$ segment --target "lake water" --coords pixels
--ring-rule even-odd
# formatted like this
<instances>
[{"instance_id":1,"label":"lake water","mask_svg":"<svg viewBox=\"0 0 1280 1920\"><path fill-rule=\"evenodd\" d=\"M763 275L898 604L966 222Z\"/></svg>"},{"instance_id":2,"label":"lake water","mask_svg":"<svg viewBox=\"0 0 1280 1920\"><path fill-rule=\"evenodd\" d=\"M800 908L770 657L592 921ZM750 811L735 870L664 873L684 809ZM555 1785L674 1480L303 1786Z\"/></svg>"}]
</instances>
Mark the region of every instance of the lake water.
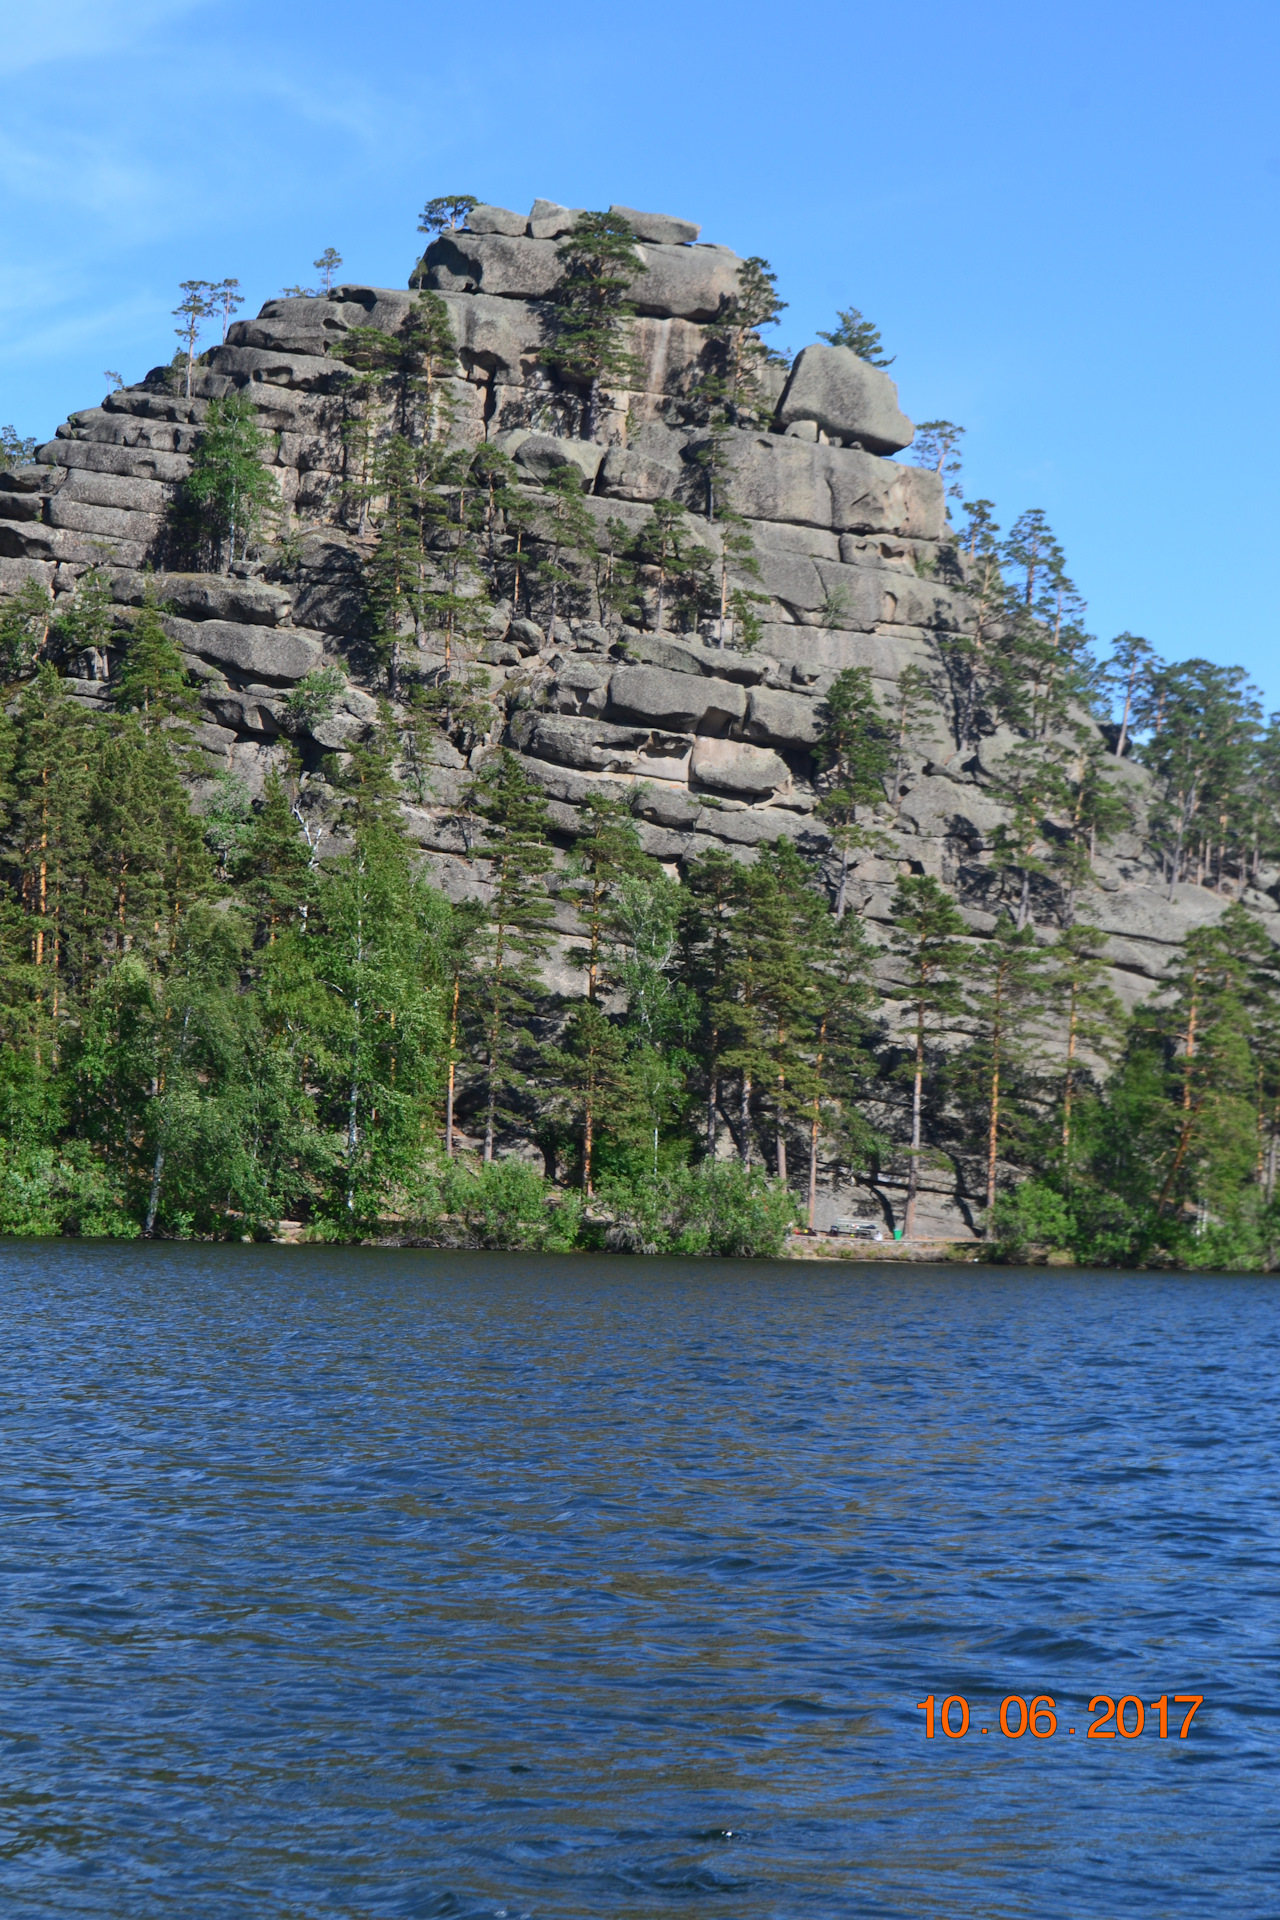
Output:
<instances>
[{"instance_id":1,"label":"lake water","mask_svg":"<svg viewBox=\"0 0 1280 1920\"><path fill-rule=\"evenodd\" d=\"M277 1920L394 1917L903 1916L1275 1915L1280 1909L1276 1804L1280 1598L1276 1396L1280 1287L1264 1279L256 1248L121 1248L3 1243L3 1527L0 1533L0 1912L25 1916ZM1087 1740L1092 1695L1147 1702L1141 1737ZM1002 1697L1054 1697L1053 1737L1000 1733ZM967 1699L969 1734L926 1740L922 1697ZM1175 1692L1205 1696L1186 1740ZM1149 1703L1168 1695L1168 1738Z\"/></svg>"}]
</instances>

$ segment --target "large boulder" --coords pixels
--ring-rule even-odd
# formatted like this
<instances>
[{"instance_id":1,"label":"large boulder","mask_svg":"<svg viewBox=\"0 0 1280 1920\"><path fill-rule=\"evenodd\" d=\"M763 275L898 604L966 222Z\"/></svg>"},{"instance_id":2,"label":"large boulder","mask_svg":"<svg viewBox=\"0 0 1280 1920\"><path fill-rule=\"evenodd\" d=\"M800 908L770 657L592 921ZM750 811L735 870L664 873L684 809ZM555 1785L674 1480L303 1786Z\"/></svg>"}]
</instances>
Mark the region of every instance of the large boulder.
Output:
<instances>
[{"instance_id":1,"label":"large boulder","mask_svg":"<svg viewBox=\"0 0 1280 1920\"><path fill-rule=\"evenodd\" d=\"M547 480L552 472L562 467L575 467L583 477L583 484L588 486L593 482L606 452L598 443L564 438L523 429L514 429L495 435L493 443L497 449L511 456L519 468L531 478L540 482Z\"/></svg>"},{"instance_id":2,"label":"large boulder","mask_svg":"<svg viewBox=\"0 0 1280 1920\"><path fill-rule=\"evenodd\" d=\"M67 469L81 468L96 472L142 477L174 482L183 480L190 471L191 462L188 456L139 447L118 446L87 441L55 440L36 450L38 459Z\"/></svg>"},{"instance_id":3,"label":"large boulder","mask_svg":"<svg viewBox=\"0 0 1280 1920\"><path fill-rule=\"evenodd\" d=\"M233 323L228 330L225 345L323 357L333 346L339 346L349 327L369 324L367 311L361 303L340 301L324 295L283 297L266 303L256 318Z\"/></svg>"},{"instance_id":4,"label":"large boulder","mask_svg":"<svg viewBox=\"0 0 1280 1920\"><path fill-rule=\"evenodd\" d=\"M525 226L521 231L527 231L529 236L538 239L557 239L570 233L576 225L584 209L570 207L538 198L533 204Z\"/></svg>"},{"instance_id":5,"label":"large boulder","mask_svg":"<svg viewBox=\"0 0 1280 1920\"><path fill-rule=\"evenodd\" d=\"M609 212L625 220L639 241L670 245L692 244L697 241L701 230L700 225L668 215L648 213L620 205L611 205Z\"/></svg>"},{"instance_id":6,"label":"large boulder","mask_svg":"<svg viewBox=\"0 0 1280 1920\"><path fill-rule=\"evenodd\" d=\"M80 469L71 472L57 497L61 502L74 501L87 505L108 507L127 512L163 514L173 498L172 488L164 483L144 478L95 473Z\"/></svg>"},{"instance_id":7,"label":"large boulder","mask_svg":"<svg viewBox=\"0 0 1280 1920\"><path fill-rule=\"evenodd\" d=\"M115 577L111 595L117 604L141 606L149 587L161 605L181 617L198 620L215 619L253 625L276 626L288 617L291 597L285 590L260 581L244 580L213 574L124 572Z\"/></svg>"},{"instance_id":8,"label":"large boulder","mask_svg":"<svg viewBox=\"0 0 1280 1920\"><path fill-rule=\"evenodd\" d=\"M48 504L48 521L51 526L95 537L124 540L147 548L158 538L164 527L162 516L90 504L59 494L52 496Z\"/></svg>"},{"instance_id":9,"label":"large boulder","mask_svg":"<svg viewBox=\"0 0 1280 1920\"><path fill-rule=\"evenodd\" d=\"M648 270L634 279L627 294L640 314L708 322L718 315L726 302L738 293L741 259L726 249L703 246L687 247L643 244L635 249Z\"/></svg>"},{"instance_id":10,"label":"large boulder","mask_svg":"<svg viewBox=\"0 0 1280 1920\"><path fill-rule=\"evenodd\" d=\"M734 740L704 737L695 740L691 764L691 779L701 786L733 796L751 799L767 797L789 784L790 771L785 762L771 750Z\"/></svg>"},{"instance_id":11,"label":"large boulder","mask_svg":"<svg viewBox=\"0 0 1280 1920\"><path fill-rule=\"evenodd\" d=\"M476 293L527 300L546 300L558 285L564 269L554 239L495 234L448 233L440 236L426 251L412 281L440 293ZM634 279L629 294L640 315L705 322L719 314L725 300L738 291L739 258L721 248L645 245L636 248L647 270Z\"/></svg>"},{"instance_id":12,"label":"large boulder","mask_svg":"<svg viewBox=\"0 0 1280 1920\"><path fill-rule=\"evenodd\" d=\"M806 444L782 435L733 431L722 437L730 471L729 504L748 518L805 524L841 532L886 532L933 541L941 537L945 516L945 497L941 477L922 469L898 465L859 450ZM685 458L694 459L705 440L692 440Z\"/></svg>"},{"instance_id":13,"label":"large boulder","mask_svg":"<svg viewBox=\"0 0 1280 1920\"><path fill-rule=\"evenodd\" d=\"M744 688L724 681L648 666L623 666L614 671L609 684L609 708L620 716L642 720L669 730L685 733L710 720L737 721L746 713Z\"/></svg>"},{"instance_id":14,"label":"large boulder","mask_svg":"<svg viewBox=\"0 0 1280 1920\"><path fill-rule=\"evenodd\" d=\"M476 234L454 232L440 235L426 250L411 283L442 293L478 292L499 297L540 300L549 297L563 273L553 241L492 233Z\"/></svg>"},{"instance_id":15,"label":"large boulder","mask_svg":"<svg viewBox=\"0 0 1280 1920\"><path fill-rule=\"evenodd\" d=\"M295 682L323 664L323 651L319 636L294 629L275 629L215 619L192 621L166 615L163 621L168 636L185 652L194 654L240 673L260 677L263 681Z\"/></svg>"},{"instance_id":16,"label":"large boulder","mask_svg":"<svg viewBox=\"0 0 1280 1920\"><path fill-rule=\"evenodd\" d=\"M816 742L820 731L820 704L810 697L762 687L754 687L749 691L745 731L749 740L808 749Z\"/></svg>"},{"instance_id":17,"label":"large boulder","mask_svg":"<svg viewBox=\"0 0 1280 1920\"><path fill-rule=\"evenodd\" d=\"M896 383L883 371L842 346L811 345L797 356L778 409L778 421L785 429L798 422L811 422L832 439L881 456L899 451L911 443L915 428L898 407Z\"/></svg>"},{"instance_id":18,"label":"large boulder","mask_svg":"<svg viewBox=\"0 0 1280 1920\"><path fill-rule=\"evenodd\" d=\"M467 227L474 233L493 233L511 236L524 235L527 227L527 217L510 210L486 204L482 204L472 209L467 218Z\"/></svg>"},{"instance_id":19,"label":"large boulder","mask_svg":"<svg viewBox=\"0 0 1280 1920\"><path fill-rule=\"evenodd\" d=\"M535 713L517 714L510 725L510 736L519 750L539 760L586 771L632 771L640 751L650 743L650 730L606 724L594 718Z\"/></svg>"},{"instance_id":20,"label":"large boulder","mask_svg":"<svg viewBox=\"0 0 1280 1920\"><path fill-rule=\"evenodd\" d=\"M522 385L535 370L539 353L547 335L543 308L524 301L485 294L442 293L462 365L469 370L477 367L503 384Z\"/></svg>"},{"instance_id":21,"label":"large boulder","mask_svg":"<svg viewBox=\"0 0 1280 1920\"><path fill-rule=\"evenodd\" d=\"M339 363L322 355L306 352L290 352L226 345L215 348L209 362L212 373L230 378L237 386L262 384L306 392L332 392L351 378L350 371Z\"/></svg>"}]
</instances>

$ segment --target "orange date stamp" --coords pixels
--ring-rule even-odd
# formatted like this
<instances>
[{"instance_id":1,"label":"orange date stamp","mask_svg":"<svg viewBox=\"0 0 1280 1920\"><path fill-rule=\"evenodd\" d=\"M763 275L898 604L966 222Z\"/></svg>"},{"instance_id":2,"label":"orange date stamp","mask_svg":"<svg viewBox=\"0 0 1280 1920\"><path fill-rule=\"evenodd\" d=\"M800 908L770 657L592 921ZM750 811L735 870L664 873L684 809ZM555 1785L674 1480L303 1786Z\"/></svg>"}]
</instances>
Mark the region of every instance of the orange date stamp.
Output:
<instances>
[{"instance_id":1,"label":"orange date stamp","mask_svg":"<svg viewBox=\"0 0 1280 1920\"><path fill-rule=\"evenodd\" d=\"M960 1740L975 1730L984 1736L996 1730L1008 1739L1018 1740L1028 1733L1041 1741L1062 1733L1076 1735L1078 1730L1073 1724L1064 1726L1054 1698L1043 1694L1029 1699L1016 1693L1002 1699L994 1726L972 1724L969 1702L961 1695L950 1695L939 1703L932 1693L914 1705L925 1714L925 1738L934 1739L938 1731L950 1739ZM1170 1737L1169 1695L1145 1703L1135 1694L1117 1698L1099 1693L1088 1702L1088 1713L1095 1716L1083 1734L1088 1739L1136 1741L1146 1730L1149 1735L1157 1730L1160 1740ZM1174 1719L1178 1739L1186 1740L1204 1696L1188 1693L1172 1695L1174 1707L1188 1707L1178 1728Z\"/></svg>"}]
</instances>

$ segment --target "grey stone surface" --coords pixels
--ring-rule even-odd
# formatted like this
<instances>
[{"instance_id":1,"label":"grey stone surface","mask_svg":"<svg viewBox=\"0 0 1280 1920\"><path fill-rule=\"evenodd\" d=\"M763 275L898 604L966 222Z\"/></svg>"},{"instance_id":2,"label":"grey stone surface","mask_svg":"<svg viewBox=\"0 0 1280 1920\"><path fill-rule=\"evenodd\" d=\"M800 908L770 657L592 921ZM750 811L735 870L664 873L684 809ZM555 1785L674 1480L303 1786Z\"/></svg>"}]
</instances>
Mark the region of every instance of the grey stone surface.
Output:
<instances>
[{"instance_id":1,"label":"grey stone surface","mask_svg":"<svg viewBox=\"0 0 1280 1920\"><path fill-rule=\"evenodd\" d=\"M545 309L535 303L485 294L442 293L463 366L481 370L500 381L519 386L535 372L538 355L546 337Z\"/></svg>"},{"instance_id":2,"label":"grey stone surface","mask_svg":"<svg viewBox=\"0 0 1280 1920\"><path fill-rule=\"evenodd\" d=\"M350 373L338 360L303 352L288 352L226 345L217 347L212 354L211 371L229 378L237 385L267 384L308 392L332 393L351 378Z\"/></svg>"},{"instance_id":3,"label":"grey stone surface","mask_svg":"<svg viewBox=\"0 0 1280 1920\"><path fill-rule=\"evenodd\" d=\"M888 374L841 346L815 345L804 348L796 359L778 408L778 422L785 428L811 422L830 437L880 455L898 452L910 444L915 430L898 405L896 384Z\"/></svg>"},{"instance_id":4,"label":"grey stone surface","mask_svg":"<svg viewBox=\"0 0 1280 1920\"><path fill-rule=\"evenodd\" d=\"M493 233L511 236L525 234L527 221L525 216L510 210L483 203L474 208L467 217L467 227L474 233Z\"/></svg>"},{"instance_id":5,"label":"grey stone surface","mask_svg":"<svg viewBox=\"0 0 1280 1920\"><path fill-rule=\"evenodd\" d=\"M810 697L756 686L748 694L745 734L748 740L805 749L812 746L819 736L821 711L819 702Z\"/></svg>"},{"instance_id":6,"label":"grey stone surface","mask_svg":"<svg viewBox=\"0 0 1280 1920\"><path fill-rule=\"evenodd\" d=\"M608 450L600 473L599 486L603 494L635 502L651 502L661 498L679 498L687 491L690 477L687 469L664 461L637 450L616 447Z\"/></svg>"},{"instance_id":7,"label":"grey stone surface","mask_svg":"<svg viewBox=\"0 0 1280 1920\"><path fill-rule=\"evenodd\" d=\"M790 783L790 771L785 762L770 749L728 739L701 737L695 739L691 765L691 776L699 784L719 792L745 797L767 797Z\"/></svg>"},{"instance_id":8,"label":"grey stone surface","mask_svg":"<svg viewBox=\"0 0 1280 1920\"><path fill-rule=\"evenodd\" d=\"M533 480L544 481L557 469L573 465L583 475L585 486L592 484L606 452L598 443L518 429L496 436L494 443L499 449L510 454L519 468Z\"/></svg>"},{"instance_id":9,"label":"grey stone surface","mask_svg":"<svg viewBox=\"0 0 1280 1920\"><path fill-rule=\"evenodd\" d=\"M212 618L254 625L277 626L288 618L291 603L289 594L283 589L259 580L242 580L228 576L194 573L159 573L148 575L125 571L114 578L111 595L117 604L141 606L149 586L160 603L178 615L197 620Z\"/></svg>"},{"instance_id":10,"label":"grey stone surface","mask_svg":"<svg viewBox=\"0 0 1280 1920\"><path fill-rule=\"evenodd\" d=\"M15 492L0 492L0 519L15 522L38 522L43 520L45 503L44 497L38 494L26 494Z\"/></svg>"},{"instance_id":11,"label":"grey stone surface","mask_svg":"<svg viewBox=\"0 0 1280 1920\"><path fill-rule=\"evenodd\" d=\"M544 301L558 284L562 271L553 240L518 236L454 234L439 236L426 250L419 269L423 286L442 293L475 291L494 296Z\"/></svg>"},{"instance_id":12,"label":"grey stone surface","mask_svg":"<svg viewBox=\"0 0 1280 1920\"><path fill-rule=\"evenodd\" d=\"M559 238L571 232L584 209L567 207L544 199L536 199L532 206L525 229L531 237L547 240Z\"/></svg>"},{"instance_id":13,"label":"grey stone surface","mask_svg":"<svg viewBox=\"0 0 1280 1920\"><path fill-rule=\"evenodd\" d=\"M634 717L676 732L688 733L715 716L727 722L742 719L745 709L745 690L731 683L648 666L624 666L615 670L609 684L609 709L627 717Z\"/></svg>"},{"instance_id":14,"label":"grey stone surface","mask_svg":"<svg viewBox=\"0 0 1280 1920\"><path fill-rule=\"evenodd\" d=\"M58 493L48 501L48 521L51 526L95 537L133 542L145 549L158 539L164 529L164 520L159 516L132 512L115 508L90 505Z\"/></svg>"},{"instance_id":15,"label":"grey stone surface","mask_svg":"<svg viewBox=\"0 0 1280 1920\"><path fill-rule=\"evenodd\" d=\"M190 457L150 449L125 447L89 442L54 441L39 450L41 456L61 467L174 482L184 480L190 471Z\"/></svg>"},{"instance_id":16,"label":"grey stone surface","mask_svg":"<svg viewBox=\"0 0 1280 1920\"><path fill-rule=\"evenodd\" d=\"M363 577L360 553L346 537L332 534L315 536L303 545L299 584L294 600L294 619L302 626L339 634L354 631L362 616L364 601Z\"/></svg>"},{"instance_id":17,"label":"grey stone surface","mask_svg":"<svg viewBox=\"0 0 1280 1920\"><path fill-rule=\"evenodd\" d=\"M174 496L174 487L163 482L137 477L97 473L78 468L69 474L57 497L61 503L74 502L160 516L167 510Z\"/></svg>"},{"instance_id":18,"label":"grey stone surface","mask_svg":"<svg viewBox=\"0 0 1280 1920\"><path fill-rule=\"evenodd\" d=\"M642 244L635 249L648 270L633 281L628 295L640 314L705 322L716 318L725 301L737 293L741 260L733 253L714 248L695 248Z\"/></svg>"},{"instance_id":19,"label":"grey stone surface","mask_svg":"<svg viewBox=\"0 0 1280 1920\"><path fill-rule=\"evenodd\" d=\"M638 240L667 245L690 244L698 240L701 229L699 224L668 215L641 212L635 209L615 204L608 211L625 220Z\"/></svg>"},{"instance_id":20,"label":"grey stone surface","mask_svg":"<svg viewBox=\"0 0 1280 1920\"><path fill-rule=\"evenodd\" d=\"M517 715L510 727L511 738L522 752L539 759L578 769L602 771L633 768L640 750L649 743L649 729L624 727L589 718L576 718L555 714L523 714Z\"/></svg>"},{"instance_id":21,"label":"grey stone surface","mask_svg":"<svg viewBox=\"0 0 1280 1920\"><path fill-rule=\"evenodd\" d=\"M822 446L807 446L785 436L734 431L726 436L726 450L732 471L731 496L736 510L753 519L800 523L835 531L886 532L938 540L944 527L945 501L941 480L934 474L883 460L859 450ZM695 439L690 446L691 454L702 443Z\"/></svg>"},{"instance_id":22,"label":"grey stone surface","mask_svg":"<svg viewBox=\"0 0 1280 1920\"><path fill-rule=\"evenodd\" d=\"M30 581L48 590L52 590L56 572L55 563L27 558L0 557L0 592L7 594L17 593Z\"/></svg>"},{"instance_id":23,"label":"grey stone surface","mask_svg":"<svg viewBox=\"0 0 1280 1920\"><path fill-rule=\"evenodd\" d=\"M622 640L628 661L665 668L673 672L702 674L748 686L757 684L765 675L772 663L759 654L741 654L707 645L696 635L676 636L625 629Z\"/></svg>"},{"instance_id":24,"label":"grey stone surface","mask_svg":"<svg viewBox=\"0 0 1280 1920\"><path fill-rule=\"evenodd\" d=\"M697 830L734 846L754 849L783 837L796 841L805 853L820 854L830 846L830 836L820 829L815 830L813 822L789 810L756 804L739 811L703 806L697 816Z\"/></svg>"},{"instance_id":25,"label":"grey stone surface","mask_svg":"<svg viewBox=\"0 0 1280 1920\"><path fill-rule=\"evenodd\" d=\"M31 463L10 467L0 473L0 490L25 494L39 493L47 484L53 469L47 465Z\"/></svg>"},{"instance_id":26,"label":"grey stone surface","mask_svg":"<svg viewBox=\"0 0 1280 1920\"><path fill-rule=\"evenodd\" d=\"M213 619L195 621L165 615L163 623L170 636L180 648L237 671L276 681L295 682L323 664L323 651L319 636L297 630L242 625L232 621Z\"/></svg>"}]
</instances>

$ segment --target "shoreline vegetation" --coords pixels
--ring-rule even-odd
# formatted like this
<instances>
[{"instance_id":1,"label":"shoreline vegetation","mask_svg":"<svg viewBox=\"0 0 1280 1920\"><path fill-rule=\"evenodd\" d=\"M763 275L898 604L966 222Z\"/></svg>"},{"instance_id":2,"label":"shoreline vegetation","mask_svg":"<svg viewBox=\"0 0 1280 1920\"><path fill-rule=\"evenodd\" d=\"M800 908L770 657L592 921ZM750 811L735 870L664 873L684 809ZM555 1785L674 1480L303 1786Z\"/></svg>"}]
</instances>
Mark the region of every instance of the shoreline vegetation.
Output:
<instances>
[{"instance_id":1,"label":"shoreline vegetation","mask_svg":"<svg viewBox=\"0 0 1280 1920\"><path fill-rule=\"evenodd\" d=\"M821 857L778 837L744 861L716 849L666 866L642 851L639 802L601 789L566 822L513 751L478 657L496 610L556 639L587 618L624 659L627 631L754 645L752 559L721 442L755 412L771 361L757 334L780 310L767 262L752 261L754 305L709 335L710 368L686 404L708 436L707 506L731 532L716 567L687 505L660 499L642 531L593 530L572 461L531 489L500 451L455 444L447 385L455 351L442 301L424 293L399 339L353 330L345 524L363 555L364 610L348 648L370 718L321 758L313 741L347 684L336 667L309 674L282 703L287 731L260 798L197 753L200 700L153 585L121 607L108 572L92 567L56 599L30 583L0 605L0 1035L0 1234L379 1241L490 1248L811 1257L817 1200L860 1184L900 1239L838 1257L915 1258L926 1245L954 1245L953 1258L1272 1270L1280 1257L1280 953L1258 915L1280 880L1280 732L1239 669L1161 661L1146 640L1125 633L1100 664L1059 544L1034 509L1002 537L989 500L966 501L945 553L973 614L967 631L938 634L936 672L904 667L887 706L864 666L838 671L819 703L810 760ZM172 520L194 566L287 581L297 542L276 510L251 401L212 400ZM1152 997L1126 1012L1115 994L1107 934L1087 921L1099 855L1123 838L1151 885L1208 889L1222 912L1189 934ZM623 354L633 236L611 215L589 215L569 242L553 369L590 424ZM999 823L947 885L890 847L908 769L935 754L985 794ZM477 885L461 900L428 884L403 809L430 801L442 751L458 770L450 821ZM938 420L918 440L956 497L960 429ZM940 1194L975 1237L944 1243L924 1217ZM863 915L853 870L878 871L889 917ZM66 675L90 661L108 705L73 698ZM884 365L852 308L839 343ZM196 315L172 376L192 385ZM444 640L442 669L414 664L431 635Z\"/></svg>"}]
</instances>

